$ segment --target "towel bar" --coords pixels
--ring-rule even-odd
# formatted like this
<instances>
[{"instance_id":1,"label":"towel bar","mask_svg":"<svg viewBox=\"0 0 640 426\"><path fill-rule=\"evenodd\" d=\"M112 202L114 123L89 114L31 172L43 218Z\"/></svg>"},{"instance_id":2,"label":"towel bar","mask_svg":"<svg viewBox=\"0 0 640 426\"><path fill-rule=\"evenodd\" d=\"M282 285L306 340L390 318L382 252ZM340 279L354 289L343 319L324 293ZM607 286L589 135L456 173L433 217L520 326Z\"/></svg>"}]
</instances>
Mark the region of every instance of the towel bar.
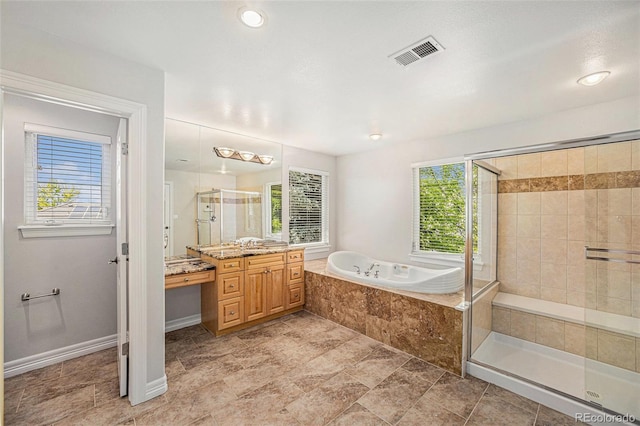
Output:
<instances>
[{"instance_id":1,"label":"towel bar","mask_svg":"<svg viewBox=\"0 0 640 426\"><path fill-rule=\"evenodd\" d=\"M55 296L60 294L60 289L58 288L53 288L51 292L52 293L33 296L30 295L30 293L23 293L21 296L21 301L30 301L28 300L39 298L51 296Z\"/></svg>"}]
</instances>

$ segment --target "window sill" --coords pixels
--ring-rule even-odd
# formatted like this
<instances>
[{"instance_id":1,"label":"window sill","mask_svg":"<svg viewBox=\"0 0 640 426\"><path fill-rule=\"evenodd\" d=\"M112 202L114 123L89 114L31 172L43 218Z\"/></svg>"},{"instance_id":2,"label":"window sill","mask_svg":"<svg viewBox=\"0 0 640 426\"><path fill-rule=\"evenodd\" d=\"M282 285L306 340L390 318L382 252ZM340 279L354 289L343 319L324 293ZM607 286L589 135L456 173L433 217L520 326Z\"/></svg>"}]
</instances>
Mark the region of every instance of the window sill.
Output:
<instances>
[{"instance_id":1,"label":"window sill","mask_svg":"<svg viewBox=\"0 0 640 426\"><path fill-rule=\"evenodd\" d=\"M329 244L317 243L311 243L309 244L292 244L291 247L305 249L305 254L312 254L329 252L331 250L331 246Z\"/></svg>"},{"instance_id":2,"label":"window sill","mask_svg":"<svg viewBox=\"0 0 640 426\"><path fill-rule=\"evenodd\" d=\"M409 257L411 261L449 267L456 267L465 268L465 263L463 256L449 255L425 254L411 253L410 252ZM474 267L474 271L481 271L484 265L479 255L476 255L473 263Z\"/></svg>"},{"instance_id":3,"label":"window sill","mask_svg":"<svg viewBox=\"0 0 640 426\"><path fill-rule=\"evenodd\" d=\"M59 237L87 236L110 235L115 225L111 224L100 225L90 224L83 225L81 224L68 224L66 225L24 225L17 227L21 232L23 238L36 238Z\"/></svg>"}]
</instances>

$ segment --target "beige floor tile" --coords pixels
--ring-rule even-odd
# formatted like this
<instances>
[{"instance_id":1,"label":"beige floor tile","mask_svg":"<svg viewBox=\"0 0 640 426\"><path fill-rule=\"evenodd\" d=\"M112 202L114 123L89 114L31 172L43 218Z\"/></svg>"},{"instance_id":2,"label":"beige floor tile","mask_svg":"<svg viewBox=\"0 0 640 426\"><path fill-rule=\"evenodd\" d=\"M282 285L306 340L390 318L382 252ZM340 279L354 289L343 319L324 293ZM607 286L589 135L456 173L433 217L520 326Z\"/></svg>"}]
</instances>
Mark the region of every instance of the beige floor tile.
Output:
<instances>
[{"instance_id":1,"label":"beige floor tile","mask_svg":"<svg viewBox=\"0 0 640 426\"><path fill-rule=\"evenodd\" d=\"M317 425L324 424L335 417L349 407L354 402L367 392L369 388L350 376L344 373L340 373L313 390L286 406L286 410L292 414L294 418L302 424Z\"/></svg>"},{"instance_id":2,"label":"beige floor tile","mask_svg":"<svg viewBox=\"0 0 640 426\"><path fill-rule=\"evenodd\" d=\"M425 397L436 402L448 410L462 417L467 418L471 413L473 409L480 399L489 384L482 380L469 376L463 379L450 373L446 373L426 392Z\"/></svg>"},{"instance_id":3,"label":"beige floor tile","mask_svg":"<svg viewBox=\"0 0 640 426\"><path fill-rule=\"evenodd\" d=\"M370 354L352 367L345 369L345 372L370 388L374 387L385 379L410 358L408 354L382 346L377 348Z\"/></svg>"},{"instance_id":4,"label":"beige floor tile","mask_svg":"<svg viewBox=\"0 0 640 426\"><path fill-rule=\"evenodd\" d=\"M535 425L538 426L573 426L577 424L584 424L583 422L578 422L573 418L564 414L542 405L540 405Z\"/></svg>"},{"instance_id":5,"label":"beige floor tile","mask_svg":"<svg viewBox=\"0 0 640 426\"><path fill-rule=\"evenodd\" d=\"M400 367L382 382L358 400L360 404L384 420L392 424L400 420L406 412L431 386L437 380L436 375L441 376L443 372L435 367L429 368L427 364L416 359L416 361L411 360L407 369Z\"/></svg>"},{"instance_id":6,"label":"beige floor tile","mask_svg":"<svg viewBox=\"0 0 640 426\"><path fill-rule=\"evenodd\" d=\"M449 411L440 405L423 396L402 418L397 424L399 426L423 426L427 425L432 426L450 426L464 425L466 420L462 417Z\"/></svg>"},{"instance_id":7,"label":"beige floor tile","mask_svg":"<svg viewBox=\"0 0 640 426\"><path fill-rule=\"evenodd\" d=\"M355 425L364 426L384 426L389 424L377 416L358 403L355 403L328 424L332 426L351 426Z\"/></svg>"}]
</instances>

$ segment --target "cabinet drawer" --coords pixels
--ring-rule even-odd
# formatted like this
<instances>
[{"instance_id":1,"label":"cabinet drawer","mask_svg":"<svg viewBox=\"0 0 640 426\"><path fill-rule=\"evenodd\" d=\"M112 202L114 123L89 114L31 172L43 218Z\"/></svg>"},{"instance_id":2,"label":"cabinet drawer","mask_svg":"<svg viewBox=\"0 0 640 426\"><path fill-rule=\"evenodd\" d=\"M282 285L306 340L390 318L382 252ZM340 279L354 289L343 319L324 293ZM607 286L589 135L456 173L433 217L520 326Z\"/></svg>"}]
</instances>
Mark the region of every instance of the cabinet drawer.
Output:
<instances>
[{"instance_id":1,"label":"cabinet drawer","mask_svg":"<svg viewBox=\"0 0 640 426\"><path fill-rule=\"evenodd\" d=\"M274 265L280 265L285 263L285 253L281 253L279 254L261 255L246 257L246 265L247 269L265 266Z\"/></svg>"},{"instance_id":2,"label":"cabinet drawer","mask_svg":"<svg viewBox=\"0 0 640 426\"><path fill-rule=\"evenodd\" d=\"M304 275L304 267L302 263L297 264L289 265L288 264L287 270L288 268L288 283L299 282L303 281Z\"/></svg>"},{"instance_id":3,"label":"cabinet drawer","mask_svg":"<svg viewBox=\"0 0 640 426\"><path fill-rule=\"evenodd\" d=\"M287 254L288 261L289 263L298 262L303 262L304 260L304 250L297 250L295 251L289 251Z\"/></svg>"},{"instance_id":4,"label":"cabinet drawer","mask_svg":"<svg viewBox=\"0 0 640 426\"><path fill-rule=\"evenodd\" d=\"M218 302L218 328L220 330L241 324L244 320L244 301L242 297L239 297Z\"/></svg>"},{"instance_id":5,"label":"cabinet drawer","mask_svg":"<svg viewBox=\"0 0 640 426\"><path fill-rule=\"evenodd\" d=\"M244 270L245 263L244 262L244 258L233 258L235 259L219 260L217 267L219 273L235 272Z\"/></svg>"},{"instance_id":6,"label":"cabinet drawer","mask_svg":"<svg viewBox=\"0 0 640 426\"><path fill-rule=\"evenodd\" d=\"M304 305L304 292L302 283L294 285L288 286L287 305L287 309Z\"/></svg>"},{"instance_id":7,"label":"cabinet drawer","mask_svg":"<svg viewBox=\"0 0 640 426\"><path fill-rule=\"evenodd\" d=\"M190 273L173 275L165 277L165 289L168 289L210 282L215 280L215 270L210 270L206 271L196 272Z\"/></svg>"},{"instance_id":8,"label":"cabinet drawer","mask_svg":"<svg viewBox=\"0 0 640 426\"><path fill-rule=\"evenodd\" d=\"M218 275L218 300L223 300L241 296L245 295L244 294L244 272L238 272L234 273L222 274Z\"/></svg>"}]
</instances>

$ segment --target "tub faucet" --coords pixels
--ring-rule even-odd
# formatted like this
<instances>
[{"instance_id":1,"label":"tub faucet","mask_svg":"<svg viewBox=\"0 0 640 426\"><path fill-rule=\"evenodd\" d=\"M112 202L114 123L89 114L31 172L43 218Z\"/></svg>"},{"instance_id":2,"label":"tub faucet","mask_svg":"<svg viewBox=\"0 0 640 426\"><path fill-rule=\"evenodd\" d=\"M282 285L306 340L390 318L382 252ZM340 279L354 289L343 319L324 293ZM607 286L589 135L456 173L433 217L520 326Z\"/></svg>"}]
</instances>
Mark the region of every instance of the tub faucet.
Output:
<instances>
[{"instance_id":1,"label":"tub faucet","mask_svg":"<svg viewBox=\"0 0 640 426\"><path fill-rule=\"evenodd\" d=\"M369 276L371 272L372 269L377 266L379 267L380 266L379 263L375 262L373 263L372 263L368 269L364 272L365 276Z\"/></svg>"},{"instance_id":2,"label":"tub faucet","mask_svg":"<svg viewBox=\"0 0 640 426\"><path fill-rule=\"evenodd\" d=\"M360 267L358 265L354 265L354 268L356 268L356 273L359 274L360 274Z\"/></svg>"}]
</instances>

